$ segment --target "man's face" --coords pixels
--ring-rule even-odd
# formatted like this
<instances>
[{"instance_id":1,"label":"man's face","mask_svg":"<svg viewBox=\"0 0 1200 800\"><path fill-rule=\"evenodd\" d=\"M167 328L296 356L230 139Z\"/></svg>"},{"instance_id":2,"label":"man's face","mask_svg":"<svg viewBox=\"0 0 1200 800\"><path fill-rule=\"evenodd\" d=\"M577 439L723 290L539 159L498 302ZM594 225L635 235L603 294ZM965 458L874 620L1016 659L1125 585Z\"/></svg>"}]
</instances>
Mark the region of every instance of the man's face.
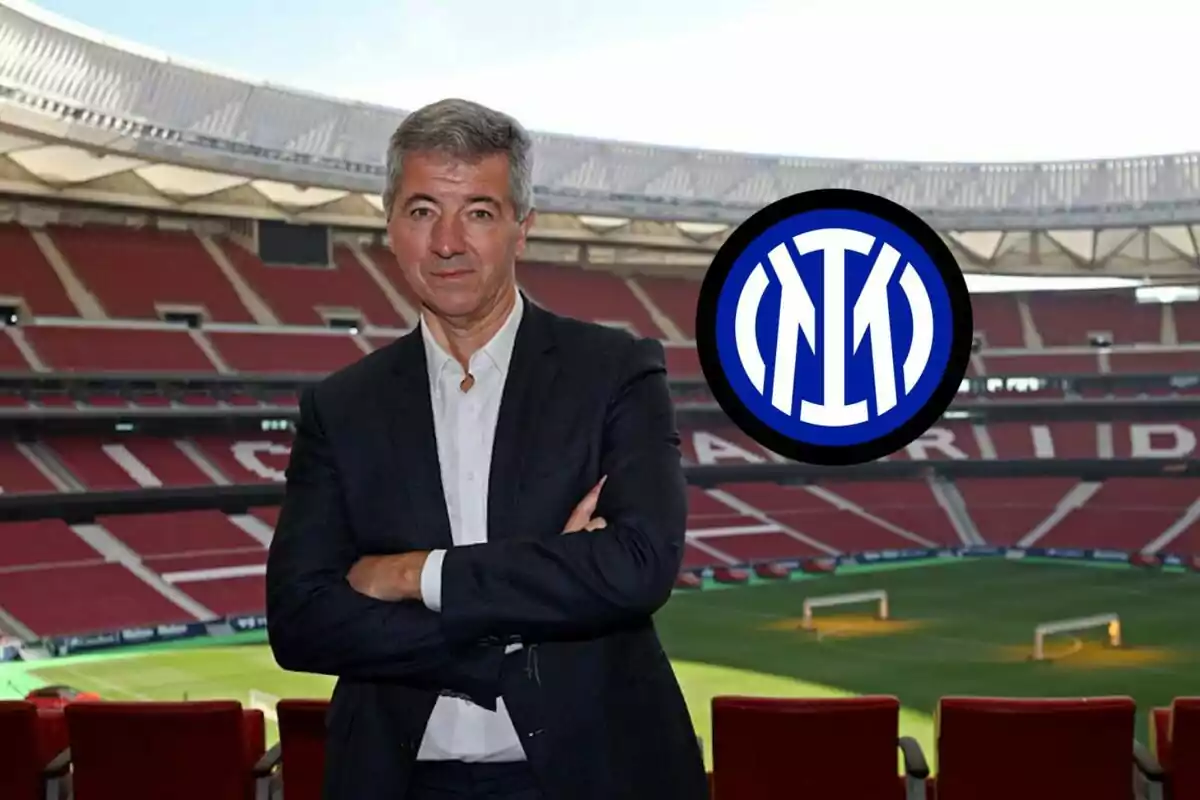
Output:
<instances>
[{"instance_id":1,"label":"man's face","mask_svg":"<svg viewBox=\"0 0 1200 800\"><path fill-rule=\"evenodd\" d=\"M437 153L416 153L405 156L388 228L392 248L403 275L418 298L440 316L468 320L486 314L515 281L515 260L523 253L532 213L522 223L517 220L509 188L509 162L506 154L489 155L475 162L458 161Z\"/></svg>"}]
</instances>

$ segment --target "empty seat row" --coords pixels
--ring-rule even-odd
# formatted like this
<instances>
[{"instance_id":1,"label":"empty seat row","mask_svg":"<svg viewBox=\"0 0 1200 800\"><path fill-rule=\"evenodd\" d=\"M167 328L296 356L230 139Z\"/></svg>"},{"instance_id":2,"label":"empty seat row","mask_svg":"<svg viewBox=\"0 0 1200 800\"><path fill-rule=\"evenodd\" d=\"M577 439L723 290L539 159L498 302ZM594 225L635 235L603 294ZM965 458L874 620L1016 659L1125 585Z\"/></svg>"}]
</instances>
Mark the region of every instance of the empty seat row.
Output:
<instances>
[{"instance_id":1,"label":"empty seat row","mask_svg":"<svg viewBox=\"0 0 1200 800\"><path fill-rule=\"evenodd\" d=\"M399 330L356 336L354 331L314 327L295 328L223 329L215 326L189 331L164 325L142 324L134 328L111 323L96 325L41 321L18 328L23 338L19 346L11 336L0 337L0 367L17 372L43 368L55 372L134 372L215 374L217 370L256 374L324 374L343 367L392 342ZM1023 376L1168 373L1200 371L1200 350L1088 351L1045 349L978 353L968 368L968 376L1010 378ZM667 366L673 377L690 379L702 377L694 345L677 341L666 346ZM1041 393L1062 392L1057 387L1045 387Z\"/></svg>"},{"instance_id":2,"label":"empty seat row","mask_svg":"<svg viewBox=\"0 0 1200 800\"><path fill-rule=\"evenodd\" d=\"M128 228L104 225L52 226L35 231L14 224L0 225L0 251L6 255L6 271L0 278L0 298L22 301L32 315L74 316L97 311L114 319L155 319L166 310L199 309L216 322L251 323L269 318L291 325L321 325L329 314L353 309L370 325L392 327L406 325L418 304L387 248L334 243L328 267L265 264L256 253L227 236L201 237L191 232ZM1095 340L1134 344L1200 341L1200 306L1182 301L1167 305L1142 302L1131 289L975 294L974 303L975 328L988 348L1084 346ZM694 321L700 283L694 270L678 277L639 275L625 277L609 271L524 262L517 267L518 282L535 300L565 314L627 326L645 336L694 339Z\"/></svg>"},{"instance_id":3,"label":"empty seat row","mask_svg":"<svg viewBox=\"0 0 1200 800\"><path fill-rule=\"evenodd\" d=\"M121 228L101 225L78 227L51 226L34 234L20 226L0 225L0 249L14 264L0 278L0 298L22 302L32 316L104 315L111 319L154 320L166 312L198 313L208 321L240 324L273 321L290 325L323 325L329 317L354 314L364 327L407 327L419 304L396 265L394 256L385 248L334 243L327 266L266 264L254 251L227 236L200 237L188 232ZM665 316L682 309L681 320L664 323L675 330L665 332L646 304L624 278L609 272L525 263L518 265L518 281L534 300L564 313L628 327L647 337L690 336L699 281L683 279L656 279L644 291L657 312Z\"/></svg>"},{"instance_id":4,"label":"empty seat row","mask_svg":"<svg viewBox=\"0 0 1200 800\"><path fill-rule=\"evenodd\" d=\"M1130 800L1168 796L1178 800L1200 799L1200 786L1189 763L1200 763L1200 748L1190 736L1200 729L1200 700L1178 700L1173 713L1174 757L1163 764L1136 736L1136 704L1131 697L1050 698L943 697L938 706L935 727L936 769L932 769L916 740L899 735L900 702L891 696L820 699L786 699L726 696L714 698L712 705L712 795L715 800L782 800L786 798L867 798L951 800L1074 800ZM897 774L898 751L903 763L902 775Z\"/></svg>"},{"instance_id":5,"label":"empty seat row","mask_svg":"<svg viewBox=\"0 0 1200 800\"><path fill-rule=\"evenodd\" d=\"M712 700L712 765L709 791L714 800L770 800L792 798L979 800L1030 800L1170 798L1184 800L1200 799L1200 698L1183 698L1153 713L1152 750L1136 739L1134 700L1128 697L1050 698L945 697L939 703L936 726L936 770L932 770L918 742L899 733L900 702L893 696L795 699L719 696ZM171 797L177 800L249 800L255 796L297 800L316 800L321 796L328 701L285 699L276 704L280 742L266 750L263 709L245 709L235 701L70 703L62 710L40 709L25 701L0 702L0 796L17 800L66 797L70 789L77 800L115 800L127 797ZM904 768L897 772L898 751Z\"/></svg>"},{"instance_id":6,"label":"empty seat row","mask_svg":"<svg viewBox=\"0 0 1200 800\"><path fill-rule=\"evenodd\" d=\"M0 796L8 800L125 800L132 798L171 798L175 800L256 800L256 786L268 780L271 767L267 755L265 714L259 709L244 709L237 701L199 701L176 703L141 703L73 702L60 709L41 708L28 701L0 701Z\"/></svg>"},{"instance_id":7,"label":"empty seat row","mask_svg":"<svg viewBox=\"0 0 1200 800\"><path fill-rule=\"evenodd\" d=\"M193 314L209 323L324 326L332 319L352 320L361 328L405 328L413 322L419 304L386 248L335 243L327 267L268 264L229 236L200 237L192 233L95 225L80 227L52 226L36 232L8 224L0 226L0 251L6 255L6 272L0 276L0 300L6 309L14 303L30 316L144 321ZM985 349L1080 348L1100 341L1119 345L1186 345L1200 341L1200 306L1181 302L1168 306L1139 302L1134 291L1100 291L976 294L973 302L978 336ZM522 263L516 268L519 284L534 300L564 314L628 328L640 335L678 341L692 341L700 282L694 272L677 276L621 275L569 265ZM1099 370L1095 355L1047 356L1062 359L1059 368L1074 372ZM1114 372L1146 370L1147 364L1114 357L1111 367ZM1169 355L1161 364L1174 368L1197 357L1195 353ZM1015 362L988 367L989 375L1026 369Z\"/></svg>"},{"instance_id":8,"label":"empty seat row","mask_svg":"<svg viewBox=\"0 0 1200 800\"><path fill-rule=\"evenodd\" d=\"M925 481L825 482L809 487L743 483L689 488L687 532L679 589L700 585L695 573L712 567L721 583L742 583L751 579L745 567L824 559L854 553L965 546L954 526L973 526L983 545L1025 548L1095 548L1158 556L1200 557L1199 482L1191 478L1116 478L1100 483L1054 478L960 479L939 489L957 492L966 501L952 520ZM263 584L268 545L278 518L277 506L231 515L215 510L105 516L70 524L58 518L0 523L0 567L10 570L0 585L0 607L36 636L52 637L261 612L264 602ZM55 443L56 464L75 474L81 487L92 490L210 484L207 477L188 480L190 464L177 449L154 451L130 445L122 460L138 459L129 473L97 447L74 449ZM282 481L288 448L268 442L223 447L199 443L192 454L235 483ZM55 489L19 479L43 474L0 458L0 488L6 494ZM139 570L105 556L118 546L142 564Z\"/></svg>"},{"instance_id":9,"label":"empty seat row","mask_svg":"<svg viewBox=\"0 0 1200 800\"><path fill-rule=\"evenodd\" d=\"M122 327L110 324L94 326L45 322L0 332L0 370L22 372L35 370L62 373L137 373L210 375L236 373L253 375L318 376L336 371L391 343L397 334L360 336L350 331L321 328L244 330L187 330L163 326ZM673 378L694 379L701 375L696 351L690 344L666 346L666 363ZM20 332L21 345L13 338L12 331Z\"/></svg>"}]
</instances>

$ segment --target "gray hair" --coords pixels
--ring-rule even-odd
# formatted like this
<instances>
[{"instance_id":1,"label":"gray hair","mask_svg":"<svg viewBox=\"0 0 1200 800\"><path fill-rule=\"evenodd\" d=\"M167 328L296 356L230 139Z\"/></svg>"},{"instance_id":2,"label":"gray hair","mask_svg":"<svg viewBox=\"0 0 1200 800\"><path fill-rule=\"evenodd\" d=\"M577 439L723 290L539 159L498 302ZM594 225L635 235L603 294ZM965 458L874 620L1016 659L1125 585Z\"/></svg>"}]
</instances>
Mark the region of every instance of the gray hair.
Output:
<instances>
[{"instance_id":1,"label":"gray hair","mask_svg":"<svg viewBox=\"0 0 1200 800\"><path fill-rule=\"evenodd\" d=\"M518 220L524 220L533 207L532 164L532 140L528 132L512 117L474 102L453 98L435 102L409 114L390 138L386 157L387 181L383 194L385 216L390 219L402 173L403 155L420 152L439 152L468 162L497 153L507 154L510 166L509 190Z\"/></svg>"}]
</instances>

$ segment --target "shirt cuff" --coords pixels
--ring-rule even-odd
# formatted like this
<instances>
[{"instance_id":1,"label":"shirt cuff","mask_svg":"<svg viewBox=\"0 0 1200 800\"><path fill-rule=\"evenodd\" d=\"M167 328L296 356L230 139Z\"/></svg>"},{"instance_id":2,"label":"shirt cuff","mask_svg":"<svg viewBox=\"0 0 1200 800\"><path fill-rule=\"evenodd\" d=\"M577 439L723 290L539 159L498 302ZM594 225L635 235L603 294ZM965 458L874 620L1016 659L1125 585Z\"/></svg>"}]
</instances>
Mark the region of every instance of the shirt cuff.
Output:
<instances>
[{"instance_id":1,"label":"shirt cuff","mask_svg":"<svg viewBox=\"0 0 1200 800\"><path fill-rule=\"evenodd\" d=\"M441 608L441 591L442 565L446 550L433 550L428 555L421 572L420 585L423 602L431 611L440 612Z\"/></svg>"}]
</instances>

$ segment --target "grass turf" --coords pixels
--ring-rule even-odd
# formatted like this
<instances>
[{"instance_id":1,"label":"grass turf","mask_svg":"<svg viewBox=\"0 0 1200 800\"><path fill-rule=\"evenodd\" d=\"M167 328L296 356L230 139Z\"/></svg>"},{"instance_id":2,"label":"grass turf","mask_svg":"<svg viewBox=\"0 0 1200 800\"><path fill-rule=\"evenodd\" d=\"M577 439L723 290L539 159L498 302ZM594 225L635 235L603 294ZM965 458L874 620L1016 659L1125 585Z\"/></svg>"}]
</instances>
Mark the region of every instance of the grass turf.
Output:
<instances>
[{"instance_id":1,"label":"grass turf","mask_svg":"<svg viewBox=\"0 0 1200 800\"><path fill-rule=\"evenodd\" d=\"M932 717L938 697L948 694L994 694L1016 696L1132 695L1140 704L1139 737L1146 739L1145 710L1179 695L1200 693L1200 575L991 559L967 559L901 569L874 570L733 589L677 594L658 616L659 629L688 699L699 734L709 741L709 702L714 694L798 696L881 693L898 695L904 707L902 732L916 736L932 759ZM328 697L333 681L327 677L281 672L258 633L215 642L199 640L182 645L150 646L38 663L0 665L0 683L9 697L50 681L98 691L109 699L233 698L248 702L251 690L290 697ZM1036 623L1105 612L1121 614L1124 647L1115 650L1101 645L1103 632L1054 638L1047 651L1063 657L1049 662L1028 662ZM804 597L876 589L888 591L892 622L886 626L871 618L872 606L817 610L818 632L797 629Z\"/></svg>"},{"instance_id":2,"label":"grass turf","mask_svg":"<svg viewBox=\"0 0 1200 800\"><path fill-rule=\"evenodd\" d=\"M941 696L951 694L1026 696L1131 695L1139 704L1139 736L1146 736L1146 710L1180 695L1200 695L1200 579L1200 575L998 559L963 559L912 569L881 571L764 585L733 591L701 592L674 598L658 617L664 644L672 658L796 678L858 694L897 694L906 710L931 717ZM896 629L888 632L863 620L873 608L818 609L815 617L835 623L833 635L818 636L780 623L801 618L804 596L886 589ZM1121 615L1123 647L1115 650L1101 645L1104 631L1048 639L1047 653L1063 657L1038 663L1028 660L1037 623L1109 612Z\"/></svg>"}]
</instances>

